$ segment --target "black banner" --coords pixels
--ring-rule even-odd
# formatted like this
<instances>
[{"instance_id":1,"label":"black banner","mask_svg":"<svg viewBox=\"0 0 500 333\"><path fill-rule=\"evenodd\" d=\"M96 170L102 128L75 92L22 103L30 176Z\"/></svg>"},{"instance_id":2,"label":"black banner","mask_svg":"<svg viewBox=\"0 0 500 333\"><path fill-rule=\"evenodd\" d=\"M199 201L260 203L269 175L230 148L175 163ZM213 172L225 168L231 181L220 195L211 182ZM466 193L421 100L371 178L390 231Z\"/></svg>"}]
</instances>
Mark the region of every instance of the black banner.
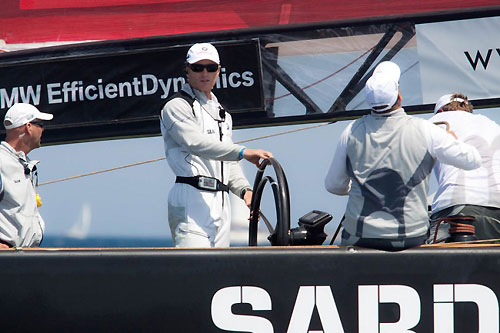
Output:
<instances>
[{"instance_id":1,"label":"black banner","mask_svg":"<svg viewBox=\"0 0 500 333\"><path fill-rule=\"evenodd\" d=\"M282 332L357 332L361 333L378 332L498 332L499 324L500 271L498 247L441 249L423 248L394 253L354 248L322 247L241 248L196 250L192 249L51 250L3 251L0 255L1 273L0 306L3 331L140 332L252 332L259 333Z\"/></svg>"},{"instance_id":2,"label":"black banner","mask_svg":"<svg viewBox=\"0 0 500 333\"><path fill-rule=\"evenodd\" d=\"M123 49L109 50L103 55L82 54L61 56L52 59L48 50L45 59L38 57L37 61L2 64L0 56L0 116L3 120L6 110L16 102L23 102L36 105L41 111L54 114L54 119L48 125L43 142L49 142L63 140L68 141L106 137L159 134L158 115L167 98L179 90L185 81L184 70L185 56L190 45L182 46L158 47L137 50ZM241 112L250 113L264 110L264 103L259 45L256 39L236 42L214 43L219 52L222 68L214 92L223 105L233 114ZM92 52L100 51L94 46Z\"/></svg>"}]
</instances>

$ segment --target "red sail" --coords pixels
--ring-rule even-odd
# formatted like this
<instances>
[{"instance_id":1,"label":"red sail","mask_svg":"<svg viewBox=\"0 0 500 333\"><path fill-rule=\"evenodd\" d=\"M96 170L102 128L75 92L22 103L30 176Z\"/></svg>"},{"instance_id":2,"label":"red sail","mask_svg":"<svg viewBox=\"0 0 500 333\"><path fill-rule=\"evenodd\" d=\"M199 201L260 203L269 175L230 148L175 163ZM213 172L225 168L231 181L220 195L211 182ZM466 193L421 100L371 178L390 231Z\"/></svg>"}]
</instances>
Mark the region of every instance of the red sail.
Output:
<instances>
[{"instance_id":1,"label":"red sail","mask_svg":"<svg viewBox=\"0 0 500 333\"><path fill-rule=\"evenodd\" d=\"M14 44L98 40L109 40L195 32L258 27L276 25L329 21L345 19L431 12L498 5L498 0L445 0L441 1L429 0L412 1L392 0L381 1L365 0L350 1L298 0L225 0L211 1L189 0L3 0L0 6L0 37L6 44Z\"/></svg>"}]
</instances>

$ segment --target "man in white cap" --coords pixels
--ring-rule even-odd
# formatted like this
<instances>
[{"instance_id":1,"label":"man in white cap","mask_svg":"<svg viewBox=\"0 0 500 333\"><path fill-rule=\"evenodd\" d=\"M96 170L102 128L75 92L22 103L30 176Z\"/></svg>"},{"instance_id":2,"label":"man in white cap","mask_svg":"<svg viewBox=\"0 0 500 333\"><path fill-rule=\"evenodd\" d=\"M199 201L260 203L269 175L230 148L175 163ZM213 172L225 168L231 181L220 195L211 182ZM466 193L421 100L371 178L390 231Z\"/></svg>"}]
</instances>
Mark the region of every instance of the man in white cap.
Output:
<instances>
[{"instance_id":1,"label":"man in white cap","mask_svg":"<svg viewBox=\"0 0 500 333\"><path fill-rule=\"evenodd\" d=\"M342 245L353 245L391 251L401 250L423 244L427 238L429 224L427 206L428 177L432 169L435 158L449 164L465 169L479 168L481 161L479 154L475 148L457 140L444 130L427 121L407 115L402 107L402 99L399 87L400 69L394 62L382 62L375 69L365 86L366 101L371 108L371 113L351 123L341 135L331 166L325 179L325 187L329 192L339 195L349 195L342 232Z\"/></svg>"},{"instance_id":2,"label":"man in white cap","mask_svg":"<svg viewBox=\"0 0 500 333\"><path fill-rule=\"evenodd\" d=\"M38 211L38 206L42 204L35 190L37 178L36 165L38 161L31 160L26 156L30 151L39 147L43 131L43 121L51 120L54 115L41 112L34 106L26 103L15 103L7 112L4 119L4 126L6 130L6 138L0 145L0 248L19 247L32 247L39 246L42 239L44 228L44 222Z\"/></svg>"},{"instance_id":3,"label":"man in white cap","mask_svg":"<svg viewBox=\"0 0 500 333\"><path fill-rule=\"evenodd\" d=\"M169 193L168 206L169 223L175 247L226 247L230 245L230 224L231 212L228 190L237 195L249 206L252 198L251 188L237 161L245 159L259 166L260 160L272 157L272 153L258 149L252 149L232 143L232 117L219 103L216 97L211 91L215 84L220 71L220 62L218 53L215 47L208 43L199 43L193 45L186 54L185 71L188 82L183 86L181 91L175 95L166 103L161 111L161 129L164 140L167 160L176 177L176 183Z\"/></svg>"},{"instance_id":4,"label":"man in white cap","mask_svg":"<svg viewBox=\"0 0 500 333\"><path fill-rule=\"evenodd\" d=\"M430 118L430 122L447 122L452 130L461 140L476 147L482 157L482 164L480 168L468 171L462 170L439 161L433 166L438 186L432 205L431 226L431 233L428 242L433 242L436 235L436 226L441 218L460 215L474 217L475 233L478 239L493 239L500 238L500 126L488 118L482 115L473 114L473 107L466 95L459 93L443 95L435 105L434 116ZM436 242L441 242L449 237L449 224L441 223L437 232Z\"/></svg>"}]
</instances>

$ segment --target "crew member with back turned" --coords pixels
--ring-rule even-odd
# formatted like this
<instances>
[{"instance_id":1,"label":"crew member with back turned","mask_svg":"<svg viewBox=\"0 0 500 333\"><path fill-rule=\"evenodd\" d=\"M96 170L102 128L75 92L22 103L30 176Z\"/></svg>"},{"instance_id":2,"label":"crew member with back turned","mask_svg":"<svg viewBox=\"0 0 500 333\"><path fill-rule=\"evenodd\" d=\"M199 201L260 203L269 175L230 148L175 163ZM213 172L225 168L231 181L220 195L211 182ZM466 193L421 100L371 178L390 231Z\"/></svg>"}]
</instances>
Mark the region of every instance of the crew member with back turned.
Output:
<instances>
[{"instance_id":1,"label":"crew member with back turned","mask_svg":"<svg viewBox=\"0 0 500 333\"><path fill-rule=\"evenodd\" d=\"M427 238L429 224L427 208L428 177L432 169L435 159L462 169L473 169L480 166L481 160L477 149L458 140L441 128L425 120L407 115L402 107L402 97L399 87L400 69L394 62L382 62L375 69L365 86L366 101L371 108L371 113L351 123L341 135L332 163L325 180L326 189L333 194L342 195L349 195L342 232L342 245L351 245L392 251L401 250L423 244Z\"/></svg>"}]
</instances>

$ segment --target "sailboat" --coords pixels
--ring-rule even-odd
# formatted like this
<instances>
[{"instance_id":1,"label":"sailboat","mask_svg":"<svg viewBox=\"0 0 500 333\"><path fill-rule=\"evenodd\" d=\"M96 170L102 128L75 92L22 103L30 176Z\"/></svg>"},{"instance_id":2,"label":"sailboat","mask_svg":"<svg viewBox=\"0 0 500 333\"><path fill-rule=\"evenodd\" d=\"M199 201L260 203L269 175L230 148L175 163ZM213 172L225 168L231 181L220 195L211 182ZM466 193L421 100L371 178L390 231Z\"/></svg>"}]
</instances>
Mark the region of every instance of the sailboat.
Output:
<instances>
[{"instance_id":1,"label":"sailboat","mask_svg":"<svg viewBox=\"0 0 500 333\"><path fill-rule=\"evenodd\" d=\"M89 233L91 225L92 216L91 207L88 203L84 203L82 206L80 215L75 224L74 223L71 227L67 232L65 236L78 239L83 239L87 237Z\"/></svg>"},{"instance_id":2,"label":"sailboat","mask_svg":"<svg viewBox=\"0 0 500 333\"><path fill-rule=\"evenodd\" d=\"M235 127L342 121L368 113L360 92L377 63L384 60L397 60L403 69L401 88L408 89L405 109L411 113L428 113L437 97L433 84L448 86L450 80L479 88L468 94L477 108L497 107L499 99L495 86L480 90L497 77L496 46L479 37L495 36L500 24L500 8L495 1L404 2L381 4L366 0L347 3L315 1L222 1L214 3L185 0L71 0L8 0L1 5L2 53L0 59L0 108L3 112L15 101L31 102L56 115L44 132L45 143L58 144L124 137L159 135L158 106L182 84L182 58L192 42L214 41L225 63L215 92L233 114ZM392 253L353 247L305 244L292 247L291 226L285 173L288 166L273 160L267 167L278 181L274 246L245 246L226 249L121 248L117 249L18 249L0 252L2 268L0 297L5 331L57 331L282 332L499 332L500 248L495 242L428 246ZM255 244L257 222L252 221L249 231L249 245ZM325 216L317 212L303 218L326 223Z\"/></svg>"}]
</instances>

